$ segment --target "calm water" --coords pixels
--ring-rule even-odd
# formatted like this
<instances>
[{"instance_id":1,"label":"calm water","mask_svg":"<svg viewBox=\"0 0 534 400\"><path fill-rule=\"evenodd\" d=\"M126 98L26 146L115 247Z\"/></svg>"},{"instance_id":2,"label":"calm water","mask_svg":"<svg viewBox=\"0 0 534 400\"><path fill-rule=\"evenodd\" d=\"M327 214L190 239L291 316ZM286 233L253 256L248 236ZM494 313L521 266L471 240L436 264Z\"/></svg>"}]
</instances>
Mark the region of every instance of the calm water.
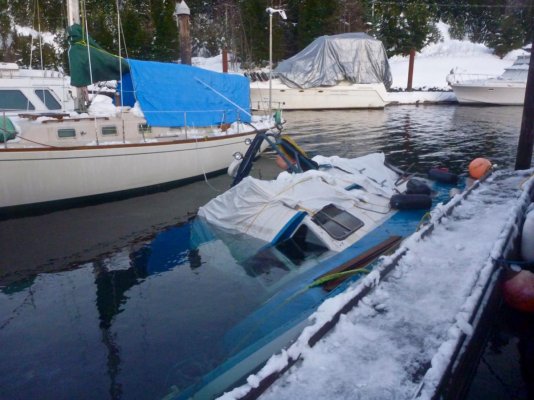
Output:
<instances>
[{"instance_id":1,"label":"calm water","mask_svg":"<svg viewBox=\"0 0 534 400\"><path fill-rule=\"evenodd\" d=\"M161 399L176 388L185 388L206 366L228 354L228 346L214 344L220 332L230 332L242 317L272 295L279 281L291 274L285 266L270 260L273 265L267 276L259 265L241 263L247 250L238 245L224 246L187 222L196 209L229 185L229 177L221 177L161 193L95 206L79 208L45 215L0 222L0 339L2 354L0 361L0 399ZM372 111L288 112L286 130L306 150L320 154L353 157L375 151L384 151L393 163L405 168L415 163L413 170L423 172L434 166L445 166L461 174L474 157L485 156L501 167L513 167L522 112L518 107L483 108L448 106L404 106ZM469 399L527 399L525 386L520 370L518 345L524 347L525 335L532 335L532 322L505 312L496 319L495 328L469 394ZM266 177L272 173L272 163L267 159L255 172ZM215 305L207 299L218 299Z\"/></svg>"}]
</instances>

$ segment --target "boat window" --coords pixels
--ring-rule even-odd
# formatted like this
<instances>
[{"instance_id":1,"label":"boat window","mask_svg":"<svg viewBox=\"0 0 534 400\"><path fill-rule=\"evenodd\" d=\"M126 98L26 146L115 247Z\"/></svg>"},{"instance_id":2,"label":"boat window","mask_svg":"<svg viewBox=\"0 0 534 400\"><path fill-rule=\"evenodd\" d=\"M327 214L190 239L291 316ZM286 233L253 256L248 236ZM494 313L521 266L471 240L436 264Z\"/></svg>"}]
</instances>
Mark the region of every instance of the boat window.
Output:
<instances>
[{"instance_id":1,"label":"boat window","mask_svg":"<svg viewBox=\"0 0 534 400\"><path fill-rule=\"evenodd\" d=\"M61 128L63 129L58 129L57 133L59 138L72 138L76 137L76 133L75 129L71 128Z\"/></svg>"},{"instance_id":2,"label":"boat window","mask_svg":"<svg viewBox=\"0 0 534 400\"><path fill-rule=\"evenodd\" d=\"M45 105L49 110L59 110L62 108L59 102L58 102L50 91L46 89L38 89L34 92Z\"/></svg>"},{"instance_id":3,"label":"boat window","mask_svg":"<svg viewBox=\"0 0 534 400\"><path fill-rule=\"evenodd\" d=\"M274 246L293 262L298 265L307 259L312 256L316 257L328 250L328 249L309 227L304 224L302 224L289 239L283 241Z\"/></svg>"},{"instance_id":4,"label":"boat window","mask_svg":"<svg viewBox=\"0 0 534 400\"><path fill-rule=\"evenodd\" d=\"M152 131L151 126L150 126L147 124L138 124L138 130L139 134L151 133Z\"/></svg>"},{"instance_id":5,"label":"boat window","mask_svg":"<svg viewBox=\"0 0 534 400\"><path fill-rule=\"evenodd\" d=\"M24 110L35 110L34 106L23 93L19 90L0 90L0 110L17 110L19 111Z\"/></svg>"},{"instance_id":6,"label":"boat window","mask_svg":"<svg viewBox=\"0 0 534 400\"><path fill-rule=\"evenodd\" d=\"M116 126L103 126L101 129L102 135L117 135L117 130Z\"/></svg>"},{"instance_id":7,"label":"boat window","mask_svg":"<svg viewBox=\"0 0 534 400\"><path fill-rule=\"evenodd\" d=\"M364 226L364 222L353 215L339 208L332 204L329 204L322 209L313 216L312 221L313 221L320 226L335 240L343 240L359 229Z\"/></svg>"}]
</instances>

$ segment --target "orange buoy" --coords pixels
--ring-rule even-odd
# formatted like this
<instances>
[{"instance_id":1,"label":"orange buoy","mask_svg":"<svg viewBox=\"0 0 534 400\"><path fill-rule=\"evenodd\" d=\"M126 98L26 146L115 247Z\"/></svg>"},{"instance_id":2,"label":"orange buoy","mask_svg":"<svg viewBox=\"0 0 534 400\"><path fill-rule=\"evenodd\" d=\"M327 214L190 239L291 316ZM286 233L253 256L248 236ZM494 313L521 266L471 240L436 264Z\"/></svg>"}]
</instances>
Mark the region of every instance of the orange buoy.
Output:
<instances>
[{"instance_id":1,"label":"orange buoy","mask_svg":"<svg viewBox=\"0 0 534 400\"><path fill-rule=\"evenodd\" d=\"M534 313L534 275L531 271L523 270L505 280L502 286L503 292L503 297L507 304L512 307L521 311L529 313Z\"/></svg>"},{"instance_id":2,"label":"orange buoy","mask_svg":"<svg viewBox=\"0 0 534 400\"><path fill-rule=\"evenodd\" d=\"M470 176L475 179L479 179L481 178L491 169L492 165L490 161L484 158L477 158L473 160L472 160L468 167Z\"/></svg>"}]
</instances>

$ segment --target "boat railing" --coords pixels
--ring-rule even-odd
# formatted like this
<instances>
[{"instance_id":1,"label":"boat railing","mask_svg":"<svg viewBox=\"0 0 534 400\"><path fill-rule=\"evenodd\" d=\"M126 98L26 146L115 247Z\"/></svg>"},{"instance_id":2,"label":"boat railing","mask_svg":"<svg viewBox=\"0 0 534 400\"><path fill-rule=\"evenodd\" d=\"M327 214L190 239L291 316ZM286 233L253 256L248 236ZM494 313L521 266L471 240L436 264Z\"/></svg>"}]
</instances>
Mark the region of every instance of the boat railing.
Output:
<instances>
[{"instance_id":1,"label":"boat railing","mask_svg":"<svg viewBox=\"0 0 534 400\"><path fill-rule=\"evenodd\" d=\"M473 81L477 81L497 78L497 75L485 74L463 73L459 73L454 71L450 71L452 72L448 76L447 74L446 80L449 85L453 84L462 83Z\"/></svg>"},{"instance_id":2,"label":"boat railing","mask_svg":"<svg viewBox=\"0 0 534 400\"><path fill-rule=\"evenodd\" d=\"M188 140L197 140L211 135L218 136L224 134L238 135L246 131L244 125L248 125L240 109L200 110L164 110L150 111L146 113L163 114L173 114L178 116L176 126L150 126L147 121L146 116L134 112L130 109L123 111L118 108L116 113L102 114L81 114L75 115L68 113L19 112L22 110L0 110L0 143L5 149L9 145L8 141L12 139L9 124L9 114L15 114L22 119L38 122L43 125L53 125L49 130L48 134L55 135L55 129L63 129L59 124L72 129L73 122L79 135L71 137L81 143L89 142L93 145L109 145L109 141L127 143L140 141L146 143L156 140L177 140L176 138ZM195 116L202 113L218 113L221 118L214 118L218 121L208 125L197 124ZM72 145L72 141L65 141L59 146ZM131 112L136 118L126 117ZM55 146L56 142L52 136L47 139L53 141ZM31 137L24 137L21 139L31 141ZM83 126L77 124L85 122Z\"/></svg>"}]
</instances>

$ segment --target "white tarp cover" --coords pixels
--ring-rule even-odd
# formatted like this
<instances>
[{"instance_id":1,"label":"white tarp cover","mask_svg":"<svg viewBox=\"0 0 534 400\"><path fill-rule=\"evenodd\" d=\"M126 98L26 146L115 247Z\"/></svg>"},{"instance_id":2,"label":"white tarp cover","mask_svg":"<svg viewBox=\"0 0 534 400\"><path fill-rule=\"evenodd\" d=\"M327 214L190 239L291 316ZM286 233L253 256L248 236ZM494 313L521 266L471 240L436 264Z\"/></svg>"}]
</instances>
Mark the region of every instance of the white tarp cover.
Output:
<instances>
[{"instance_id":1,"label":"white tarp cover","mask_svg":"<svg viewBox=\"0 0 534 400\"><path fill-rule=\"evenodd\" d=\"M307 88L323 86L334 86L343 80L361 84L383 83L388 89L392 83L392 77L386 52L382 42L364 33L347 33L331 36L326 35L318 38L296 55L279 63L274 71L282 82L290 87Z\"/></svg>"},{"instance_id":2,"label":"white tarp cover","mask_svg":"<svg viewBox=\"0 0 534 400\"><path fill-rule=\"evenodd\" d=\"M376 205L382 199L385 207L389 202L389 198L395 193L394 183L398 175L384 165L384 153L376 153L353 159L317 156L313 159L321 165L337 166L343 169L329 168L323 171L311 170L300 174L280 173L276 180L266 181L248 177L234 187L214 199L199 209L198 215L209 223L226 230L243 233L270 243L290 220L298 213L304 211L310 214L317 212L325 206L332 203L346 210L353 209L355 202L360 200ZM346 190L352 183L361 186L364 190ZM373 195L373 201L368 200Z\"/></svg>"}]
</instances>

